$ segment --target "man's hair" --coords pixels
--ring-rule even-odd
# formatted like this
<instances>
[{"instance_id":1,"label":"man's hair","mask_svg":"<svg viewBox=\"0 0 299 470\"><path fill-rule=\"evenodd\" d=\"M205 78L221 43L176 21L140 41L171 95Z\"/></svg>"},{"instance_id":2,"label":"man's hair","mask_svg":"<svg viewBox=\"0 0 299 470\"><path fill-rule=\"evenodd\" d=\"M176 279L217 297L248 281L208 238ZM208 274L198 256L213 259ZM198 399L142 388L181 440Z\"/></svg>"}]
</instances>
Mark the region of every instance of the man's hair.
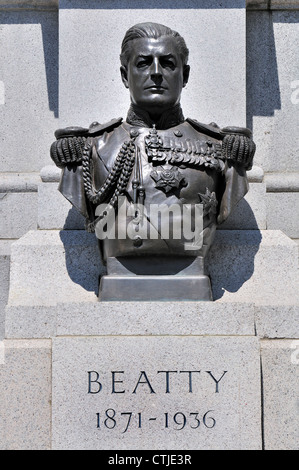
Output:
<instances>
[{"instance_id":1,"label":"man's hair","mask_svg":"<svg viewBox=\"0 0 299 470\"><path fill-rule=\"evenodd\" d=\"M136 39L143 38L150 38L157 39L163 36L169 36L174 37L177 43L178 48L180 56L184 65L186 65L188 60L189 52L184 39L179 33L164 25L156 23L147 22L137 24L131 27L126 33L122 43L120 58L121 64L126 67L128 63L130 56L131 51L130 42Z\"/></svg>"}]
</instances>

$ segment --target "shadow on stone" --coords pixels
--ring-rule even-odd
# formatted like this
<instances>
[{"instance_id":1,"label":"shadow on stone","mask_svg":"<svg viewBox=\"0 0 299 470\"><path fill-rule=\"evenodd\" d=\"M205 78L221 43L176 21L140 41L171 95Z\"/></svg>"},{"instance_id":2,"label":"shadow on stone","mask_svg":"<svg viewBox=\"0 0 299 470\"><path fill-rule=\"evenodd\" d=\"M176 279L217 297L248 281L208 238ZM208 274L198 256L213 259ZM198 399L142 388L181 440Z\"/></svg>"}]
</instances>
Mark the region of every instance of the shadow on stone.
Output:
<instances>
[{"instance_id":1,"label":"shadow on stone","mask_svg":"<svg viewBox=\"0 0 299 470\"><path fill-rule=\"evenodd\" d=\"M13 10L1 12L1 24L8 24L17 25L21 24L26 25L35 24L39 24L41 28L43 52L44 52L44 61L45 67L49 109L54 112L54 117L58 117L59 113L58 94L58 11L47 11L47 15L42 11L15 11Z\"/></svg>"},{"instance_id":2,"label":"shadow on stone","mask_svg":"<svg viewBox=\"0 0 299 470\"><path fill-rule=\"evenodd\" d=\"M105 269L101 261L101 257L97 239L94 234L90 234L83 230L63 230L59 232L60 238L64 246L66 267L69 276L74 283L78 284L87 291L93 292L98 296L99 282L99 278L104 274ZM66 296L68 295L66 291Z\"/></svg>"},{"instance_id":3,"label":"shadow on stone","mask_svg":"<svg viewBox=\"0 0 299 470\"><path fill-rule=\"evenodd\" d=\"M251 12L247 17L247 40L246 44L247 52L246 96L247 108L247 127L252 129L254 116L273 116L276 110L281 109L281 101L276 50L272 12L263 12L263 15Z\"/></svg>"},{"instance_id":4,"label":"shadow on stone","mask_svg":"<svg viewBox=\"0 0 299 470\"><path fill-rule=\"evenodd\" d=\"M210 276L211 280L213 296L213 300L217 300L224 296L225 291L232 292L237 292L243 285L247 281L251 278L254 272L254 261L262 239L261 233L256 222L254 215L248 203L243 200L242 202L243 208L252 222L250 229L242 230L221 230L221 225L217 231L214 242L207 257L206 266ZM233 212L230 217L235 217ZM229 223L229 218L226 222Z\"/></svg>"},{"instance_id":5,"label":"shadow on stone","mask_svg":"<svg viewBox=\"0 0 299 470\"><path fill-rule=\"evenodd\" d=\"M72 206L69 211L64 224L63 226L63 230L85 230L85 220L84 218L78 211L74 206Z\"/></svg>"}]
</instances>

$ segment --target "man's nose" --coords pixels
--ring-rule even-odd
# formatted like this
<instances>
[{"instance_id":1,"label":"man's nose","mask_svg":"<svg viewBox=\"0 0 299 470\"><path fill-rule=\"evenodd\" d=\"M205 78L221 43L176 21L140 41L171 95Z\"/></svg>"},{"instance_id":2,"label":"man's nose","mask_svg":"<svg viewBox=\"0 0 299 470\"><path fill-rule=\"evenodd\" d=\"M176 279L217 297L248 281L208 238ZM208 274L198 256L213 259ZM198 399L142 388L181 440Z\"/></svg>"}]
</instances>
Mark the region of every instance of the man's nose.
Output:
<instances>
[{"instance_id":1,"label":"man's nose","mask_svg":"<svg viewBox=\"0 0 299 470\"><path fill-rule=\"evenodd\" d=\"M158 58L154 58L153 62L152 63L151 71L151 75L153 78L157 78L162 76L162 70L161 65Z\"/></svg>"}]
</instances>

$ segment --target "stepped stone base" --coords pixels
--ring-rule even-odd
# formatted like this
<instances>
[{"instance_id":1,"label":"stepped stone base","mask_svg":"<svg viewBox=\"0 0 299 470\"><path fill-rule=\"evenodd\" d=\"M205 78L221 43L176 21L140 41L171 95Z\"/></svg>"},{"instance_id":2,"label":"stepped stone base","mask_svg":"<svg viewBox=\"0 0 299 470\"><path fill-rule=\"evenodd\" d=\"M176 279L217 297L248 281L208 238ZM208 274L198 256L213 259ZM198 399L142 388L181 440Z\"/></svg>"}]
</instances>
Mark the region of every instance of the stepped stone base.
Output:
<instances>
[{"instance_id":1,"label":"stepped stone base","mask_svg":"<svg viewBox=\"0 0 299 470\"><path fill-rule=\"evenodd\" d=\"M106 273L101 261L96 237L81 230L49 230L47 231L30 231L11 246L11 265L10 288L8 305L38 305L42 306L73 302L97 302L100 276ZM235 231L218 230L207 260L207 269L210 275L214 300L233 302L253 302L260 305L279 305L299 303L298 280L298 245L280 231L245 230Z\"/></svg>"},{"instance_id":2,"label":"stepped stone base","mask_svg":"<svg viewBox=\"0 0 299 470\"><path fill-rule=\"evenodd\" d=\"M179 449L262 449L297 449L296 384L298 377L298 344L299 304L297 294L298 245L279 231L219 231L209 256L209 268L215 301L98 301L99 276L105 272L100 260L96 238L82 230L60 231L31 231L11 245L10 290L5 321L5 339L0 342L0 440L2 449ZM273 396L279 405L273 407Z\"/></svg>"},{"instance_id":3,"label":"stepped stone base","mask_svg":"<svg viewBox=\"0 0 299 470\"><path fill-rule=\"evenodd\" d=\"M218 302L105 302L85 303L44 307L12 306L7 308L7 338L0 343L0 383L1 449L8 449L194 449L260 449L262 445L261 417L263 413L265 449L297 449L296 384L298 377L298 339L299 309L295 306L278 307ZM110 418L116 419L117 427L113 433L109 428ZM272 341L286 334L290 339ZM129 415L124 413L133 413L126 433ZM197 419L201 422L196 433ZM24 339L13 339L23 334Z\"/></svg>"}]
</instances>

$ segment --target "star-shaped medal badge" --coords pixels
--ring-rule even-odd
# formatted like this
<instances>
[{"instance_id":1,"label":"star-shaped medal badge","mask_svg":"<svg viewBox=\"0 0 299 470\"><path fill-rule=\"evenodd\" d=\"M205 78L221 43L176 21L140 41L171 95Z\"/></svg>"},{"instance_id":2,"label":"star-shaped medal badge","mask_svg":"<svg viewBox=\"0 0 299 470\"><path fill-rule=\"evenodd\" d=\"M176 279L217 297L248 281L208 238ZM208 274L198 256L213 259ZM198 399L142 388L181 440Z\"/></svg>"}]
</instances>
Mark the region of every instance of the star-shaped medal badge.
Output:
<instances>
[{"instance_id":1,"label":"star-shaped medal badge","mask_svg":"<svg viewBox=\"0 0 299 470\"><path fill-rule=\"evenodd\" d=\"M156 188L163 190L166 193L170 192L171 190L180 188L182 186L186 186L186 181L184 177L176 167L173 167L165 169L156 169L152 171L150 175L156 183Z\"/></svg>"},{"instance_id":2,"label":"star-shaped medal badge","mask_svg":"<svg viewBox=\"0 0 299 470\"><path fill-rule=\"evenodd\" d=\"M216 215L217 209L218 201L217 201L215 192L210 192L208 188L206 188L206 193L204 194L198 193L198 195L200 199L200 201L203 205L203 216L205 216L211 213Z\"/></svg>"}]
</instances>

